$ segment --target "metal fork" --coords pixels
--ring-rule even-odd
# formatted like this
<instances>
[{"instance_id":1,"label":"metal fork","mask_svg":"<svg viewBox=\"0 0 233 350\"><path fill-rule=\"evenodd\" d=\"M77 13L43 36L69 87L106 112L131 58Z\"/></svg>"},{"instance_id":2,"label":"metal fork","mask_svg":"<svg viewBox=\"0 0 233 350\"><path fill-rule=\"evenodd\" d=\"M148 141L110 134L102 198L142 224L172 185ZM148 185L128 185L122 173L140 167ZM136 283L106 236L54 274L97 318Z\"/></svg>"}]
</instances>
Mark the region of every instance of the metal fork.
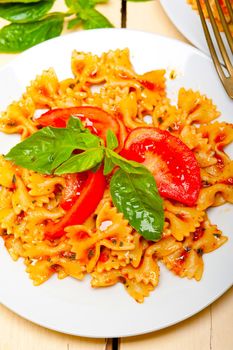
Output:
<instances>
[{"instance_id":1,"label":"metal fork","mask_svg":"<svg viewBox=\"0 0 233 350\"><path fill-rule=\"evenodd\" d=\"M209 0L205 0L205 4L207 9L210 20L211 25L223 60L225 64L225 72L220 62L209 31L203 12L200 2L200 0L196 0L197 2L198 10L201 20L204 32L211 55L216 69L222 83L229 97L233 99L233 66L228 54L224 43L217 25L210 5ZM216 6L219 14L220 20L230 48L232 55L233 53L233 38L229 28L229 24L226 20L221 7L219 3L219 0L215 0ZM230 21L233 25L233 10L229 0L225 0L229 13ZM228 75L224 74L227 70Z\"/></svg>"}]
</instances>

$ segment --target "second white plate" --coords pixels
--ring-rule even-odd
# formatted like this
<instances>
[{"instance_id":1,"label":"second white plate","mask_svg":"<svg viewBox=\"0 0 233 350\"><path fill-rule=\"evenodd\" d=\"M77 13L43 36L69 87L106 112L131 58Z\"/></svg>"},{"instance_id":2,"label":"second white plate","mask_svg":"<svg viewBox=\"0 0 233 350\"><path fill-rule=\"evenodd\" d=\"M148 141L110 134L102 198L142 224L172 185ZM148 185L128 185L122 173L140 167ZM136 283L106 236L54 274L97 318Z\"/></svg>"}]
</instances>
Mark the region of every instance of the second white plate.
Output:
<instances>
[{"instance_id":1,"label":"second white plate","mask_svg":"<svg viewBox=\"0 0 233 350\"><path fill-rule=\"evenodd\" d=\"M192 9L191 5L187 4L186 0L160 0L163 7L169 17L174 24L185 37L194 45L202 51L210 55L209 50L202 27L201 21L198 13ZM208 19L207 23L212 38L215 45L216 50L220 58L220 53L216 43L215 37ZM232 57L229 46L228 47L227 42L225 34L221 33L223 40L226 45L229 56ZM223 63L221 58L220 61Z\"/></svg>"}]
</instances>

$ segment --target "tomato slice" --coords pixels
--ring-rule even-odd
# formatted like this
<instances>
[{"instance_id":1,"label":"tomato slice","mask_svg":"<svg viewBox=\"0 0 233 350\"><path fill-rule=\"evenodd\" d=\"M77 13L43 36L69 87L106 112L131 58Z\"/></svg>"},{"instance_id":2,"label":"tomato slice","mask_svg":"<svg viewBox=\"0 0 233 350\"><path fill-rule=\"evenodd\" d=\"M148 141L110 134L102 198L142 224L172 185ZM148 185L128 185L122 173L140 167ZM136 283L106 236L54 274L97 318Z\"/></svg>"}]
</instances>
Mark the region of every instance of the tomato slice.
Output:
<instances>
[{"instance_id":1,"label":"tomato slice","mask_svg":"<svg viewBox=\"0 0 233 350\"><path fill-rule=\"evenodd\" d=\"M78 198L80 196L81 192L85 186L85 183L88 177L88 172L81 172L83 173L66 174L65 177L65 186L62 191L62 198L60 203L61 207L65 210L70 210Z\"/></svg>"},{"instance_id":2,"label":"tomato slice","mask_svg":"<svg viewBox=\"0 0 233 350\"><path fill-rule=\"evenodd\" d=\"M74 225L83 224L88 217L93 213L102 197L105 189L106 183L105 178L103 174L103 170L99 169L96 173L89 171L87 173L87 178L82 187L80 194L67 211L63 218L57 223L50 221L46 226L45 238L50 239L55 239L59 238L65 234L64 229L67 226ZM73 193L74 197L77 195L76 188ZM69 196L72 198L72 195Z\"/></svg>"},{"instance_id":3,"label":"tomato slice","mask_svg":"<svg viewBox=\"0 0 233 350\"><path fill-rule=\"evenodd\" d=\"M61 127L65 127L70 117L71 116L78 117L82 122L92 133L96 134L105 140L106 136L107 130L110 129L117 135L119 131L119 126L117 120L111 115L101 109L97 107L87 106L80 106L78 107L74 107L53 109L48 111L40 116L37 120L38 124L43 127L48 126Z\"/></svg>"},{"instance_id":4,"label":"tomato slice","mask_svg":"<svg viewBox=\"0 0 233 350\"><path fill-rule=\"evenodd\" d=\"M190 206L193 206L196 202L201 186L200 169L193 153L182 141L168 132L157 128L135 128L128 136L125 142L124 148L121 155L128 159L136 161L141 163L151 171L156 181L159 192L162 197L173 199Z\"/></svg>"}]
</instances>

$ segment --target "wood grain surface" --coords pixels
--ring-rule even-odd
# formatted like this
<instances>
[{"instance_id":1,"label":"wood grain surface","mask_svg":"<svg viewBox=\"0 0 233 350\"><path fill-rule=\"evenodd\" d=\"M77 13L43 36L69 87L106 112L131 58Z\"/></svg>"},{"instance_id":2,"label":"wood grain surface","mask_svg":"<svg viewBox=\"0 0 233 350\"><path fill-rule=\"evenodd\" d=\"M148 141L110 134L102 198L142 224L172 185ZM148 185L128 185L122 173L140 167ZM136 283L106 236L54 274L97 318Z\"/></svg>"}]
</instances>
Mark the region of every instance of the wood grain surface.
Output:
<instances>
[{"instance_id":1,"label":"wood grain surface","mask_svg":"<svg viewBox=\"0 0 233 350\"><path fill-rule=\"evenodd\" d=\"M233 287L223 295L223 296L210 306L196 315L185 321L164 330L141 336L121 339L120 346L120 350L229 350L233 350ZM0 304L0 350L104 350L105 346L105 339L93 339L77 337L62 334L43 328L21 318ZM128 2L127 7L126 27L132 29L142 30L156 33L178 39L187 42L183 35L178 31L170 21L163 10L158 0L141 3L133 2ZM109 18L116 28L121 26L121 0L110 0L108 4L98 5L98 9ZM8 62L16 56L10 55L0 54L0 66ZM63 0L57 0L54 9L59 10L65 8ZM0 19L0 27L4 25L4 21ZM65 35L67 31L62 34Z\"/></svg>"}]
</instances>

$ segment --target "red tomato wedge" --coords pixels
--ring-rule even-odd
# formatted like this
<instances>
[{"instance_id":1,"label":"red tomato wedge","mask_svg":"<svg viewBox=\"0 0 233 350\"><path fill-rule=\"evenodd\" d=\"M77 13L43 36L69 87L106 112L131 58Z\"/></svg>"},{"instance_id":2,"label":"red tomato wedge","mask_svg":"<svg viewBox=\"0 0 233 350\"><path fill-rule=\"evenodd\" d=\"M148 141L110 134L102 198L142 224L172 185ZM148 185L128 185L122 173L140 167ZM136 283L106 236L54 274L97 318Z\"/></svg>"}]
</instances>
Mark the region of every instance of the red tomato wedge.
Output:
<instances>
[{"instance_id":1,"label":"red tomato wedge","mask_svg":"<svg viewBox=\"0 0 233 350\"><path fill-rule=\"evenodd\" d=\"M168 132L157 128L135 128L128 136L125 142L124 148L121 155L128 159L136 161L141 163L149 169L155 178L159 192L162 197L173 199L189 206L195 205L200 191L201 186L200 169L193 153L182 141Z\"/></svg>"},{"instance_id":2,"label":"red tomato wedge","mask_svg":"<svg viewBox=\"0 0 233 350\"><path fill-rule=\"evenodd\" d=\"M82 121L83 125L89 129L92 133L96 134L105 140L106 136L107 130L110 129L117 135L119 131L119 126L117 120L111 115L101 109L97 107L87 106L79 106L81 107L76 107L53 109L48 111L40 116L37 120L38 124L43 127L48 126L61 127L65 127L71 115L72 116L77 117Z\"/></svg>"},{"instance_id":3,"label":"red tomato wedge","mask_svg":"<svg viewBox=\"0 0 233 350\"><path fill-rule=\"evenodd\" d=\"M61 207L65 210L70 210L78 198L80 196L81 192L85 186L86 181L88 177L88 172L83 172L81 173L66 174L65 177L65 186L62 191L62 198L60 203Z\"/></svg>"},{"instance_id":4,"label":"red tomato wedge","mask_svg":"<svg viewBox=\"0 0 233 350\"><path fill-rule=\"evenodd\" d=\"M74 225L83 224L88 217L93 213L97 206L100 200L102 199L106 184L105 178L103 174L103 170L99 169L95 174L90 171L87 172L87 177L86 181L82 184L82 188L80 193L77 197L77 192L75 188L73 195L77 198L61 220L57 223L52 222L50 221L47 225L45 229L46 231L45 238L50 239L55 239L59 238L65 234L64 229L67 226ZM72 198L72 195L69 196ZM80 179L77 180L80 181Z\"/></svg>"}]
</instances>

